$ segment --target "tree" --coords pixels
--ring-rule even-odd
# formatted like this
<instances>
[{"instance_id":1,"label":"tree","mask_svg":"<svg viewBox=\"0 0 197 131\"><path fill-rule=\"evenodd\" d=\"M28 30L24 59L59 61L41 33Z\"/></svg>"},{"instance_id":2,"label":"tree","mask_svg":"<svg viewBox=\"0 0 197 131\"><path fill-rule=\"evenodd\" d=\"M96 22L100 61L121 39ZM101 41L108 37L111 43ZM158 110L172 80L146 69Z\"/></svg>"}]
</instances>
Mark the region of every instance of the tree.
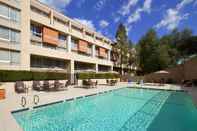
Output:
<instances>
[{"instance_id":1,"label":"tree","mask_svg":"<svg viewBox=\"0 0 197 131\"><path fill-rule=\"evenodd\" d=\"M159 40L159 44L162 51L160 52L166 54L166 58L164 63L163 64L165 68L173 66L175 66L180 59L184 59L188 54L187 55L187 51L189 47L189 42L188 42L192 35L192 30L187 28L186 28L181 31L177 30L179 29L175 29L169 34L165 35ZM164 51L166 50L167 52ZM168 54L168 59L167 57ZM167 49L164 49L165 48Z\"/></svg>"},{"instance_id":2,"label":"tree","mask_svg":"<svg viewBox=\"0 0 197 131\"><path fill-rule=\"evenodd\" d=\"M122 75L123 73L123 65L126 65L128 62L128 56L129 58L128 53L129 43L126 29L124 25L122 24L121 23L118 27L116 34L116 40L115 49L118 54L118 57L120 61L119 62L120 67L121 65Z\"/></svg>"},{"instance_id":3,"label":"tree","mask_svg":"<svg viewBox=\"0 0 197 131\"><path fill-rule=\"evenodd\" d=\"M159 56L158 45L158 38L156 33L154 29L150 29L140 40L138 44L139 44L138 57L139 55L139 65L143 73L149 73L159 70L161 68Z\"/></svg>"},{"instance_id":4,"label":"tree","mask_svg":"<svg viewBox=\"0 0 197 131\"><path fill-rule=\"evenodd\" d=\"M138 66L137 65L137 58L136 55L137 57L136 53L137 53L135 48L134 47L133 43L131 42L133 41L129 41L129 45L128 52L129 55L128 60L128 65L130 68Z\"/></svg>"},{"instance_id":5,"label":"tree","mask_svg":"<svg viewBox=\"0 0 197 131\"><path fill-rule=\"evenodd\" d=\"M162 60L164 60L163 63L163 67L162 67L163 69L166 68L176 65L176 64L178 53L177 49L174 47L177 47L173 45L173 40L177 41L173 38L173 36L171 35L164 35L164 36L160 38L159 42L160 50L160 54L162 58L161 59L165 57L166 58Z\"/></svg>"},{"instance_id":6,"label":"tree","mask_svg":"<svg viewBox=\"0 0 197 131\"><path fill-rule=\"evenodd\" d=\"M190 48L191 48L193 47L192 44L193 42L192 41L194 40L192 36L192 34L193 34L191 30L187 28L184 29L184 30L180 32L181 38L176 45L176 47L179 53L179 57L184 58L188 56L189 54L190 56ZM195 48L195 45L194 47Z\"/></svg>"},{"instance_id":7,"label":"tree","mask_svg":"<svg viewBox=\"0 0 197 131\"><path fill-rule=\"evenodd\" d=\"M169 46L164 44L159 44L158 51L159 49L159 59L160 69L164 69L170 67L169 65L170 65L172 60L169 54L170 49L171 50Z\"/></svg>"},{"instance_id":8,"label":"tree","mask_svg":"<svg viewBox=\"0 0 197 131\"><path fill-rule=\"evenodd\" d=\"M197 36L192 36L188 38L181 41L179 45L177 46L178 50L180 53L182 57L186 57L194 54L197 54Z\"/></svg>"}]
</instances>

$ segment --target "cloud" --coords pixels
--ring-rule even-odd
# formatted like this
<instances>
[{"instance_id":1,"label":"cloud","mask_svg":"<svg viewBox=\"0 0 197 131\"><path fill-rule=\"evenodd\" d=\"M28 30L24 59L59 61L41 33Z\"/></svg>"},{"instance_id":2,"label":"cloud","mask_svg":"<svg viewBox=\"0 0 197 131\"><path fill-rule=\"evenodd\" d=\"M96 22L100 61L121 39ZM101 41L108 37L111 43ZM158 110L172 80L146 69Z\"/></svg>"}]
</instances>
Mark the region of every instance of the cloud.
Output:
<instances>
[{"instance_id":1,"label":"cloud","mask_svg":"<svg viewBox=\"0 0 197 131\"><path fill-rule=\"evenodd\" d=\"M184 14L182 17L177 10L173 9L168 9L166 15L165 14L164 19L159 22L156 26L156 28L166 27L168 30L172 30L177 27L182 20L187 19L189 14Z\"/></svg>"},{"instance_id":2,"label":"cloud","mask_svg":"<svg viewBox=\"0 0 197 131\"><path fill-rule=\"evenodd\" d=\"M120 21L120 17L115 17L114 20L115 24L116 23Z\"/></svg>"},{"instance_id":3,"label":"cloud","mask_svg":"<svg viewBox=\"0 0 197 131\"><path fill-rule=\"evenodd\" d=\"M188 4L192 3L194 0L182 0L181 3L177 4L176 8L178 9L176 10L179 10L183 8Z\"/></svg>"},{"instance_id":4,"label":"cloud","mask_svg":"<svg viewBox=\"0 0 197 131\"><path fill-rule=\"evenodd\" d=\"M98 0L95 5L94 8L99 11L100 10L104 7L107 1L108 0Z\"/></svg>"},{"instance_id":5,"label":"cloud","mask_svg":"<svg viewBox=\"0 0 197 131\"><path fill-rule=\"evenodd\" d=\"M136 10L135 13L129 16L127 21L130 25L131 24L141 19L141 14L142 10L140 8Z\"/></svg>"},{"instance_id":6,"label":"cloud","mask_svg":"<svg viewBox=\"0 0 197 131\"><path fill-rule=\"evenodd\" d=\"M88 20L79 18L75 18L73 19L81 23L82 24L83 24L94 30L96 30L95 26L91 20Z\"/></svg>"},{"instance_id":7,"label":"cloud","mask_svg":"<svg viewBox=\"0 0 197 131\"><path fill-rule=\"evenodd\" d=\"M105 20L101 20L99 23L99 26L102 28L104 28L108 26L109 24L110 23Z\"/></svg>"},{"instance_id":8,"label":"cloud","mask_svg":"<svg viewBox=\"0 0 197 131\"><path fill-rule=\"evenodd\" d=\"M193 0L183 0L175 6L177 7L173 9L173 8L168 9L165 14L164 17L155 27L158 29L162 27L166 27L169 30L173 30L175 28L179 25L181 21L187 19L189 15L189 13L181 14L182 9L187 5L195 1Z\"/></svg>"},{"instance_id":9,"label":"cloud","mask_svg":"<svg viewBox=\"0 0 197 131\"><path fill-rule=\"evenodd\" d=\"M58 0L58 3L57 0L39 0L42 2L58 10L59 11L64 11L67 6L73 1L71 0Z\"/></svg>"},{"instance_id":10,"label":"cloud","mask_svg":"<svg viewBox=\"0 0 197 131\"><path fill-rule=\"evenodd\" d=\"M151 13L149 12L151 12L151 8L152 0L145 0L144 5L142 10L145 12Z\"/></svg>"},{"instance_id":11,"label":"cloud","mask_svg":"<svg viewBox=\"0 0 197 131\"><path fill-rule=\"evenodd\" d=\"M135 12L128 17L127 22L129 24L135 23L136 22L141 19L141 13L146 12L146 13L150 13L151 12L151 8L152 0L145 0L143 6L144 7L138 8L137 8Z\"/></svg>"},{"instance_id":12,"label":"cloud","mask_svg":"<svg viewBox=\"0 0 197 131\"><path fill-rule=\"evenodd\" d=\"M124 4L118 12L120 14L123 16L127 15L128 14L129 14L130 9L137 4L139 0L128 0L128 2Z\"/></svg>"}]
</instances>

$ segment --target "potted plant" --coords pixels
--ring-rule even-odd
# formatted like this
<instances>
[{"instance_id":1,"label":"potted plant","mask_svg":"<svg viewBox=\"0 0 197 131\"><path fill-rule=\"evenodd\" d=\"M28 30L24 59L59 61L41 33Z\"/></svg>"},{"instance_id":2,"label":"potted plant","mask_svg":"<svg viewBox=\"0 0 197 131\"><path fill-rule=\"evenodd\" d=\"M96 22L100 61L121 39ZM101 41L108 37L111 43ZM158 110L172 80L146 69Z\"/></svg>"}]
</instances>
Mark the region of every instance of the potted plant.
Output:
<instances>
[{"instance_id":1,"label":"potted plant","mask_svg":"<svg viewBox=\"0 0 197 131\"><path fill-rule=\"evenodd\" d=\"M0 100L5 99L5 89L2 87L2 83L0 83Z\"/></svg>"}]
</instances>

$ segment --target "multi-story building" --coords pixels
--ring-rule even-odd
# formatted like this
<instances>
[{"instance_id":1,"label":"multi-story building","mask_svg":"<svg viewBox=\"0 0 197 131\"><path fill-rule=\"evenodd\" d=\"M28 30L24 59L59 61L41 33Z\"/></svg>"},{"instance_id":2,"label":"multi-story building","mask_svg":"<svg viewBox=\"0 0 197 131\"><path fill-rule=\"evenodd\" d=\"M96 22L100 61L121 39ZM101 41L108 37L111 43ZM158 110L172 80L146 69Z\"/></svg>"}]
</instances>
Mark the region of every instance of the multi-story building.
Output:
<instances>
[{"instance_id":1,"label":"multi-story building","mask_svg":"<svg viewBox=\"0 0 197 131\"><path fill-rule=\"evenodd\" d=\"M112 41L84 25L62 14L42 3L37 0L0 0L0 69L18 70L59 71L74 74L75 72L84 71L107 72L113 70L113 63L110 58L111 54L112 45Z\"/></svg>"}]
</instances>

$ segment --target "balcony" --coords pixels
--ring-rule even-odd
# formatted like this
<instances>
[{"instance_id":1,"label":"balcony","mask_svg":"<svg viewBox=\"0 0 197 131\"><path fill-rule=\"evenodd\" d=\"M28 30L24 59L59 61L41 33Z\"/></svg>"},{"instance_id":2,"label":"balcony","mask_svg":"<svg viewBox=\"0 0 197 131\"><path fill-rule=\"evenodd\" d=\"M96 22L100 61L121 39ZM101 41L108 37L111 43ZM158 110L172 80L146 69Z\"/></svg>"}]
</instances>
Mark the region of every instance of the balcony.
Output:
<instances>
[{"instance_id":1,"label":"balcony","mask_svg":"<svg viewBox=\"0 0 197 131\"><path fill-rule=\"evenodd\" d=\"M39 70L54 71L58 71L56 72L61 71L62 73L62 71L66 72L66 68L67 62L65 60L50 58L45 57L41 56L36 56L32 55L31 58L31 70Z\"/></svg>"},{"instance_id":2,"label":"balcony","mask_svg":"<svg viewBox=\"0 0 197 131\"><path fill-rule=\"evenodd\" d=\"M75 73L86 72L96 72L96 65L91 63L87 63L83 62L75 61L74 65L75 63Z\"/></svg>"},{"instance_id":3,"label":"balcony","mask_svg":"<svg viewBox=\"0 0 197 131\"><path fill-rule=\"evenodd\" d=\"M58 41L58 47L57 45L56 50L64 51L67 52L67 41L61 40Z\"/></svg>"},{"instance_id":4,"label":"balcony","mask_svg":"<svg viewBox=\"0 0 197 131\"><path fill-rule=\"evenodd\" d=\"M51 45L45 44L42 42L42 38L40 38L36 36L33 36L35 38L30 40L32 40L31 43L32 45L34 45L34 46L39 46L41 48L49 49L49 50L56 50L56 51L67 52L67 47L65 42L59 41L60 42L60 44L58 44L58 46L51 46ZM37 39L35 39L36 37ZM39 39L39 40L36 40Z\"/></svg>"},{"instance_id":5,"label":"balcony","mask_svg":"<svg viewBox=\"0 0 197 131\"><path fill-rule=\"evenodd\" d=\"M49 16L48 16L44 13L38 12L38 11L33 9L32 11L31 9L31 12L30 17L31 15L31 20L36 21L44 25L50 25L50 20Z\"/></svg>"},{"instance_id":6,"label":"balcony","mask_svg":"<svg viewBox=\"0 0 197 131\"><path fill-rule=\"evenodd\" d=\"M34 41L38 42L42 42L42 33L31 32L31 40Z\"/></svg>"},{"instance_id":7,"label":"balcony","mask_svg":"<svg viewBox=\"0 0 197 131\"><path fill-rule=\"evenodd\" d=\"M53 23L54 28L63 32L68 33L69 31L69 27L67 23L63 23L63 22L55 18L54 19L54 25Z\"/></svg>"},{"instance_id":8,"label":"balcony","mask_svg":"<svg viewBox=\"0 0 197 131\"><path fill-rule=\"evenodd\" d=\"M112 71L110 66L98 65L98 71L101 72L111 72Z\"/></svg>"}]
</instances>

